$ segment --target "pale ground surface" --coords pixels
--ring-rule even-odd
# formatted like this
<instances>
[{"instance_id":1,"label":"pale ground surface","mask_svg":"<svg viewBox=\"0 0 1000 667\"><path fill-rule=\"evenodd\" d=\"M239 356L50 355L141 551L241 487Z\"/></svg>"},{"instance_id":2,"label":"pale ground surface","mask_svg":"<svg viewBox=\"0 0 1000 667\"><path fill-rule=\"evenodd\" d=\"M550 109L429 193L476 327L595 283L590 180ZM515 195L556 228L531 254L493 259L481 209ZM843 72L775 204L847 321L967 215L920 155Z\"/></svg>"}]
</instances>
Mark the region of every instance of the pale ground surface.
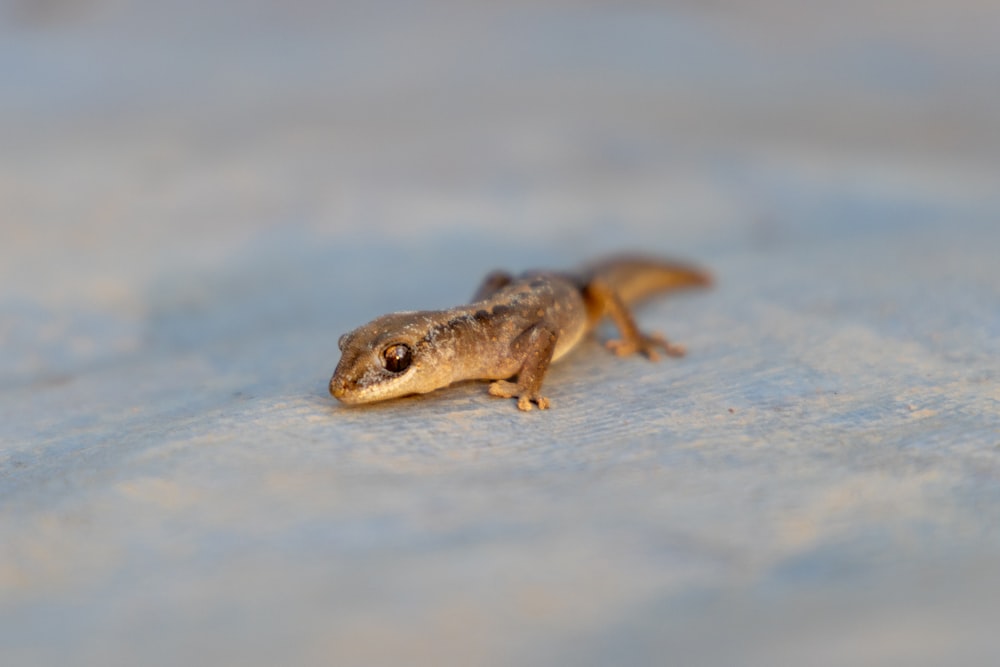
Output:
<instances>
[{"instance_id":1,"label":"pale ground surface","mask_svg":"<svg viewBox=\"0 0 1000 667\"><path fill-rule=\"evenodd\" d=\"M1000 10L989 2L736 3L615 4L613 9L559 3L365 3L363 10L300 2L24 2L6 5L0 52L0 665L330 665L944 665L993 664L1000 645L1000 136ZM454 305L492 268L563 267L619 247L698 259L718 273L718 289L650 304L639 320L689 345L682 361L615 360L592 341L551 372L547 386L554 410L523 415L476 384L366 409L342 409L325 394L339 334L385 311Z\"/></svg>"}]
</instances>

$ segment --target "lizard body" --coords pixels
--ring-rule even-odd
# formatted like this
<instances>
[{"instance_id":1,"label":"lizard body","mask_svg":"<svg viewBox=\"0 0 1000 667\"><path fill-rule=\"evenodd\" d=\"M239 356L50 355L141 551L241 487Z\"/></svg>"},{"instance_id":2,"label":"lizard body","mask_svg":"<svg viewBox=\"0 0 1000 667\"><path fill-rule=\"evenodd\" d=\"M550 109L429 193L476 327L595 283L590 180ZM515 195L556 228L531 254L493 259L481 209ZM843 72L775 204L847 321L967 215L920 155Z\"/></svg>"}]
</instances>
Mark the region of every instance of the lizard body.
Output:
<instances>
[{"instance_id":1,"label":"lizard body","mask_svg":"<svg viewBox=\"0 0 1000 667\"><path fill-rule=\"evenodd\" d=\"M501 271L489 274L469 304L445 310L401 312L384 315L342 336L337 344L343 353L329 384L330 393L345 404L369 403L413 394L426 393L463 380L492 380L490 395L517 399L520 410L549 407L549 401L539 393L548 365L566 354L607 315L615 322L622 338L606 342L608 347L621 356L638 352L655 361L659 348L671 356L683 356L683 349L660 336L642 334L628 310L631 305L657 292L710 284L712 278L704 271L682 264L641 257L617 257L592 265L577 273L531 272L515 277Z\"/></svg>"}]
</instances>

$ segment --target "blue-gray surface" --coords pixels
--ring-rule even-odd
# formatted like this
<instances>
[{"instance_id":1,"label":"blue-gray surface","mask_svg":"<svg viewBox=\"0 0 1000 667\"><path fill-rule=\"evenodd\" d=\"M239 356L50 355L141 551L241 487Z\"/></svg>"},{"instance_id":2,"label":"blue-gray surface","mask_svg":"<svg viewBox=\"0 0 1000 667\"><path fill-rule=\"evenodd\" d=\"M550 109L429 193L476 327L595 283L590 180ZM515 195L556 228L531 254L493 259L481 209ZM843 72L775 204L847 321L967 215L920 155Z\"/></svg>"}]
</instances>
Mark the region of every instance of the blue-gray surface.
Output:
<instances>
[{"instance_id":1,"label":"blue-gray surface","mask_svg":"<svg viewBox=\"0 0 1000 667\"><path fill-rule=\"evenodd\" d=\"M131 3L24 0L5 6L0 41L0 664L7 665L313 664L364 665L696 664L833 665L990 664L1000 647L1000 117L1000 11L993 2L689 3L442 2L337 4L290 1ZM447 306L465 299L488 269L567 266L610 250L634 247L701 261L718 275L717 289L649 304L639 319L689 345L689 357L655 364L613 358L592 340L550 372L551 411L522 414L476 384L369 408L343 409L325 394L340 333L389 310Z\"/></svg>"}]
</instances>

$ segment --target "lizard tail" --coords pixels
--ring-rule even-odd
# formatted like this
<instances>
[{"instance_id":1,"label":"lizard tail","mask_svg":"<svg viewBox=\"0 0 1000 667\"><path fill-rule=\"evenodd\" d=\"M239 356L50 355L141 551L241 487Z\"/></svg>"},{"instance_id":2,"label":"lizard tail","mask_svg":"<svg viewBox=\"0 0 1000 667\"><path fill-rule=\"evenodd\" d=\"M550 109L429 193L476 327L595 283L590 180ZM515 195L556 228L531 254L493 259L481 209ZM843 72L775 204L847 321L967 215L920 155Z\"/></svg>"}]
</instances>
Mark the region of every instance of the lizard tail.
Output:
<instances>
[{"instance_id":1,"label":"lizard tail","mask_svg":"<svg viewBox=\"0 0 1000 667\"><path fill-rule=\"evenodd\" d=\"M635 255L614 257L589 266L585 271L588 281L598 280L604 283L620 297L626 305L631 305L659 293L686 288L710 286L713 282L711 274L694 266L668 260Z\"/></svg>"}]
</instances>

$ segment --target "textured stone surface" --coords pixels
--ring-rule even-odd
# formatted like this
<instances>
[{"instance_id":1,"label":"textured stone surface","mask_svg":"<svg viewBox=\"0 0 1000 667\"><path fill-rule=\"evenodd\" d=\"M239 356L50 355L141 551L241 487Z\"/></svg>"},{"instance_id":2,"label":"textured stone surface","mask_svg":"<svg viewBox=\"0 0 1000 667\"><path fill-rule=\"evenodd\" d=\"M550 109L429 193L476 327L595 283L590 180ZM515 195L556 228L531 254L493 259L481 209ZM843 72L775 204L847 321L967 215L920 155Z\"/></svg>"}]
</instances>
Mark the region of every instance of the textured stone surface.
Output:
<instances>
[{"instance_id":1,"label":"textured stone surface","mask_svg":"<svg viewBox=\"0 0 1000 667\"><path fill-rule=\"evenodd\" d=\"M596 6L562 3L366 3L364 9L307 2L118 3L54 1L10 4L0 38L0 653L2 665L353 664L499 665L554 664L992 664L1000 606L1000 162L999 11L989 2L850 2L825 9L784 2ZM564 266L622 247L697 259L718 273L718 289L653 303L639 313L641 322L689 345L690 356L657 364L612 358L593 340L553 369L546 386L555 408L524 415L475 384L368 408L343 409L325 394L339 334L385 311L449 306L467 298L488 269Z\"/></svg>"}]
</instances>

